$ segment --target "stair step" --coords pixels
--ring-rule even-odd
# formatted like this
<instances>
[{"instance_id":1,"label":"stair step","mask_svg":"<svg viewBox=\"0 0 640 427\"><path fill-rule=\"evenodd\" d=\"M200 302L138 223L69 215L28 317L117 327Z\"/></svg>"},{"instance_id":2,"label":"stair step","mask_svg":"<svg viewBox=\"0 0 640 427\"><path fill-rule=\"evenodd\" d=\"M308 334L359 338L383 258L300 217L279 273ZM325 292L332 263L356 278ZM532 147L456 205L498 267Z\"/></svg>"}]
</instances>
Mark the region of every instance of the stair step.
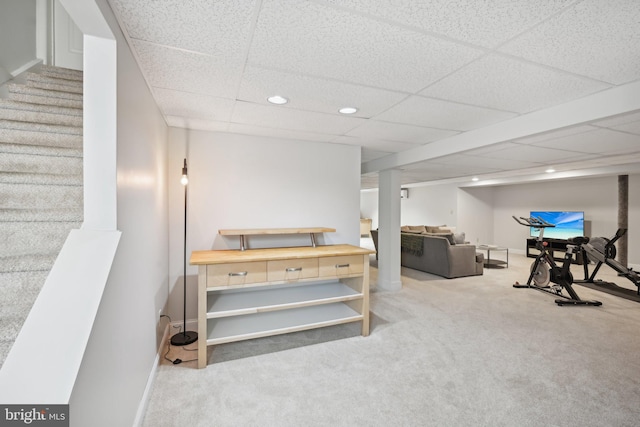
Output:
<instances>
[{"instance_id":1,"label":"stair step","mask_svg":"<svg viewBox=\"0 0 640 427\"><path fill-rule=\"evenodd\" d=\"M83 80L83 72L79 70L75 70L66 68L52 66L43 64L40 68L40 74L47 76L64 79L70 80L81 81Z\"/></svg>"},{"instance_id":2,"label":"stair step","mask_svg":"<svg viewBox=\"0 0 640 427\"><path fill-rule=\"evenodd\" d=\"M5 223L1 223L0 232L0 241L4 242L0 247L0 257L27 255L38 253L44 254L49 253L59 253L70 231L80 227L82 223L54 222L9 222Z\"/></svg>"},{"instance_id":3,"label":"stair step","mask_svg":"<svg viewBox=\"0 0 640 427\"><path fill-rule=\"evenodd\" d=\"M83 220L83 209L74 209L52 208L50 209L0 209L0 223L9 222L72 222L81 224Z\"/></svg>"},{"instance_id":4,"label":"stair step","mask_svg":"<svg viewBox=\"0 0 640 427\"><path fill-rule=\"evenodd\" d=\"M0 119L24 122L30 122L42 124L50 124L77 127L82 127L83 123L83 119L82 115L71 115L67 113L55 113L29 110L21 107L25 105L34 105L24 103L0 99ZM74 110L76 109L66 108L63 110ZM57 107L48 107L52 109Z\"/></svg>"},{"instance_id":5,"label":"stair step","mask_svg":"<svg viewBox=\"0 0 640 427\"><path fill-rule=\"evenodd\" d=\"M36 156L31 154L13 153L0 156L0 173L7 172L15 173L34 174L71 175L82 175L83 171L83 159L76 157L42 156L43 155Z\"/></svg>"},{"instance_id":6,"label":"stair step","mask_svg":"<svg viewBox=\"0 0 640 427\"><path fill-rule=\"evenodd\" d=\"M27 184L57 185L68 186L81 186L83 183L83 174L69 175L41 174L14 172L0 172L0 183Z\"/></svg>"},{"instance_id":7,"label":"stair step","mask_svg":"<svg viewBox=\"0 0 640 427\"><path fill-rule=\"evenodd\" d=\"M0 107L10 109L43 113L47 113L55 115L75 116L80 117L84 116L82 108L72 108L38 104L34 104L4 99L0 99Z\"/></svg>"},{"instance_id":8,"label":"stair step","mask_svg":"<svg viewBox=\"0 0 640 427\"><path fill-rule=\"evenodd\" d=\"M4 257L0 257L0 277L2 280L6 280L5 273L30 272L49 272L54 264L57 254L35 254L31 255L13 256Z\"/></svg>"},{"instance_id":9,"label":"stair step","mask_svg":"<svg viewBox=\"0 0 640 427\"><path fill-rule=\"evenodd\" d=\"M39 184L24 184L0 183L0 205L5 209L49 209L53 207L61 208L61 201L64 201L64 207L71 209L82 209L83 205L83 186L59 186Z\"/></svg>"},{"instance_id":10,"label":"stair step","mask_svg":"<svg viewBox=\"0 0 640 427\"><path fill-rule=\"evenodd\" d=\"M14 84L7 85L9 92L9 99L15 101L34 103L34 104L49 105L81 109L83 105L82 99L82 95L60 92L50 91Z\"/></svg>"},{"instance_id":11,"label":"stair step","mask_svg":"<svg viewBox=\"0 0 640 427\"><path fill-rule=\"evenodd\" d=\"M34 73L26 73L26 85L31 87L50 90L82 94L83 92L83 82L81 81L63 79L56 77L52 77Z\"/></svg>"},{"instance_id":12,"label":"stair step","mask_svg":"<svg viewBox=\"0 0 640 427\"><path fill-rule=\"evenodd\" d=\"M5 154L26 154L35 156L56 157L60 157L83 158L83 152L82 148L74 148L54 147L30 145L12 144L4 143L0 142L0 153Z\"/></svg>"},{"instance_id":13,"label":"stair step","mask_svg":"<svg viewBox=\"0 0 640 427\"><path fill-rule=\"evenodd\" d=\"M77 135L81 136L83 131L83 127L48 124L44 124L0 119L0 128L9 129L40 132L47 133Z\"/></svg>"},{"instance_id":14,"label":"stair step","mask_svg":"<svg viewBox=\"0 0 640 427\"><path fill-rule=\"evenodd\" d=\"M48 97L52 98L70 100L82 102L83 98L83 94L72 93L54 90L50 90L37 88L15 83L9 83L7 86L10 94L13 93L17 93L27 95L33 95L43 97Z\"/></svg>"},{"instance_id":15,"label":"stair step","mask_svg":"<svg viewBox=\"0 0 640 427\"><path fill-rule=\"evenodd\" d=\"M33 131L10 129L5 129L0 127L0 142L40 146L57 147L77 149L81 149L83 141L82 135L76 135L56 133L49 133Z\"/></svg>"}]
</instances>

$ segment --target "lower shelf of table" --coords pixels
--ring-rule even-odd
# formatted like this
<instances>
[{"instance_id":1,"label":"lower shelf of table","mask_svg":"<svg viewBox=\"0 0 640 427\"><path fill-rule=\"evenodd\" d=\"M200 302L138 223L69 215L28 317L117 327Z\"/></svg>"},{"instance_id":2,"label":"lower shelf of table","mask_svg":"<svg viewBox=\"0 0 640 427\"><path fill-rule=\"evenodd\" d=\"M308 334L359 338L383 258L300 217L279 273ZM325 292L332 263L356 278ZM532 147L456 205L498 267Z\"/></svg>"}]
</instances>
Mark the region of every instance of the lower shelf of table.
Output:
<instances>
[{"instance_id":1,"label":"lower shelf of table","mask_svg":"<svg viewBox=\"0 0 640 427\"><path fill-rule=\"evenodd\" d=\"M502 260L495 259L491 259L489 260L485 260L484 265L484 267L489 268L504 268L508 267L508 263L506 261Z\"/></svg>"},{"instance_id":2,"label":"lower shelf of table","mask_svg":"<svg viewBox=\"0 0 640 427\"><path fill-rule=\"evenodd\" d=\"M293 332L351 322L362 321L365 317L353 309L349 305L341 303L326 304L275 311L263 312L245 315L211 319L207 319L207 345L212 345Z\"/></svg>"},{"instance_id":3,"label":"lower shelf of table","mask_svg":"<svg viewBox=\"0 0 640 427\"><path fill-rule=\"evenodd\" d=\"M294 308L298 307L323 304L359 299L363 299L363 294L339 281L321 283L285 285L279 287L263 288L257 288L246 290L231 290L208 293L207 302L207 318L216 318L250 314L262 312Z\"/></svg>"}]
</instances>

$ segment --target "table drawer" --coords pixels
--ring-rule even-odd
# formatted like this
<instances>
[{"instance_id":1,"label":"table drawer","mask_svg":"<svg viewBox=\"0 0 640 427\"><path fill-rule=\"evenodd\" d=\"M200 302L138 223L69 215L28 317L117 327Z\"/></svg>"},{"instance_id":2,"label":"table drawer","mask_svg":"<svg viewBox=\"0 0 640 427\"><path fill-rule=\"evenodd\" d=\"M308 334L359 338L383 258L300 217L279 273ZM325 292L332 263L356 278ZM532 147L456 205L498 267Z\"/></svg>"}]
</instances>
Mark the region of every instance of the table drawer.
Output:
<instances>
[{"instance_id":1,"label":"table drawer","mask_svg":"<svg viewBox=\"0 0 640 427\"><path fill-rule=\"evenodd\" d=\"M356 274L362 274L364 271L364 257L361 255L355 255L351 256L341 256L321 258L319 260L319 275L322 277L338 277Z\"/></svg>"},{"instance_id":2,"label":"table drawer","mask_svg":"<svg viewBox=\"0 0 640 427\"><path fill-rule=\"evenodd\" d=\"M267 275L268 281L280 281L284 280L289 281L294 281L302 279L318 277L318 258L305 258L303 259L292 259L272 261L267 261Z\"/></svg>"},{"instance_id":3,"label":"table drawer","mask_svg":"<svg viewBox=\"0 0 640 427\"><path fill-rule=\"evenodd\" d=\"M234 286L254 283L267 282L267 261L261 261L259 262L234 263L224 264L213 264L207 266L207 287L230 286Z\"/></svg>"}]
</instances>

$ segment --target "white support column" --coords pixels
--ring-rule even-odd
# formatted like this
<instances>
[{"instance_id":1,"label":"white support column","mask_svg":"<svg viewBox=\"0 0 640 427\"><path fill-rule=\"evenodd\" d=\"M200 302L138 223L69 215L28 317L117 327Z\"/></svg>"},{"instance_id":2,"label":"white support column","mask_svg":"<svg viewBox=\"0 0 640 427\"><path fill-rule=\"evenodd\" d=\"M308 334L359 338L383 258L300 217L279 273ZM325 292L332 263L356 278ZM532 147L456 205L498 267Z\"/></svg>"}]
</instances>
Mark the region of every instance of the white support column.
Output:
<instances>
[{"instance_id":1,"label":"white support column","mask_svg":"<svg viewBox=\"0 0 640 427\"><path fill-rule=\"evenodd\" d=\"M379 223L378 246L378 288L382 290L395 291L402 289L400 273L401 268L400 263L400 210L401 170L390 169L379 172Z\"/></svg>"}]
</instances>

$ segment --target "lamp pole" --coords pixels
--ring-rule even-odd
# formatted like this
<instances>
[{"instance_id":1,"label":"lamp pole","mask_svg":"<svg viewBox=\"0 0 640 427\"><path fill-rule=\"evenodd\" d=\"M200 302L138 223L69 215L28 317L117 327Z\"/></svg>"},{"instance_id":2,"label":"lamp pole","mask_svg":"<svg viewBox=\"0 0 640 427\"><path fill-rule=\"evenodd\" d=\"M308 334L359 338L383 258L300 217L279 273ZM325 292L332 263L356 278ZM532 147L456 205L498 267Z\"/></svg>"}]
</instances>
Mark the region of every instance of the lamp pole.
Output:
<instances>
[{"instance_id":1,"label":"lamp pole","mask_svg":"<svg viewBox=\"0 0 640 427\"><path fill-rule=\"evenodd\" d=\"M198 336L197 332L191 331L186 331L186 281L187 277L186 273L187 255L186 242L187 244L187 187L188 183L187 162L185 157L182 170L181 183L184 187L184 230L183 253L183 326L182 331L172 336L171 340L171 344L175 346L182 346L190 344L198 340Z\"/></svg>"}]
</instances>

